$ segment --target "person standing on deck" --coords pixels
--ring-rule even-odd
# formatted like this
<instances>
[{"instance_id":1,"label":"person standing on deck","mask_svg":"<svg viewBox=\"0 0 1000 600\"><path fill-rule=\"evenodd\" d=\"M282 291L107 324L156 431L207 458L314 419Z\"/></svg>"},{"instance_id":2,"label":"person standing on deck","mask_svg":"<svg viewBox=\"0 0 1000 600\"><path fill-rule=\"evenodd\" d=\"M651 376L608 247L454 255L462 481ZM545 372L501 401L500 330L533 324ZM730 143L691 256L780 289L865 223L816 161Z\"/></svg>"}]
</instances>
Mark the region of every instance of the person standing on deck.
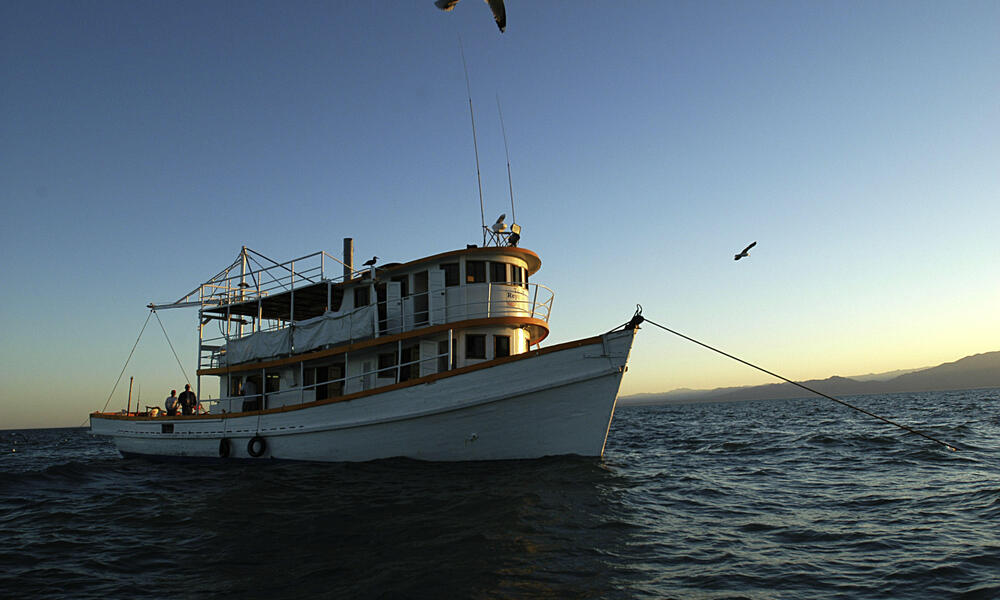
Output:
<instances>
[{"instance_id":1,"label":"person standing on deck","mask_svg":"<svg viewBox=\"0 0 1000 600\"><path fill-rule=\"evenodd\" d=\"M176 416L179 403L176 390L171 390L170 396L166 397L165 406L167 416Z\"/></svg>"},{"instance_id":2,"label":"person standing on deck","mask_svg":"<svg viewBox=\"0 0 1000 600\"><path fill-rule=\"evenodd\" d=\"M194 414L195 407L197 406L197 401L195 393L190 390L190 384L185 384L185 391L180 394L179 399L181 406L183 415L190 415Z\"/></svg>"}]
</instances>

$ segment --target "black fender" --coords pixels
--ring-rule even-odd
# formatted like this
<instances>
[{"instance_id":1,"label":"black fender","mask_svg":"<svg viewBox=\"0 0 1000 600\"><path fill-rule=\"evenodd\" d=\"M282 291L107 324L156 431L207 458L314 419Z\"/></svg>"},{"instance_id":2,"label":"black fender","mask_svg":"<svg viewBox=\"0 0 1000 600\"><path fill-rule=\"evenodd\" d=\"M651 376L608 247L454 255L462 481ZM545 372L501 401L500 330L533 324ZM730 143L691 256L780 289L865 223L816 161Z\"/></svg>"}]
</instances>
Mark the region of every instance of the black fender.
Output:
<instances>
[{"instance_id":1,"label":"black fender","mask_svg":"<svg viewBox=\"0 0 1000 600\"><path fill-rule=\"evenodd\" d=\"M267 450L267 444L266 439L260 436L255 436L249 440L247 447L247 451L250 456L255 458L263 456Z\"/></svg>"}]
</instances>

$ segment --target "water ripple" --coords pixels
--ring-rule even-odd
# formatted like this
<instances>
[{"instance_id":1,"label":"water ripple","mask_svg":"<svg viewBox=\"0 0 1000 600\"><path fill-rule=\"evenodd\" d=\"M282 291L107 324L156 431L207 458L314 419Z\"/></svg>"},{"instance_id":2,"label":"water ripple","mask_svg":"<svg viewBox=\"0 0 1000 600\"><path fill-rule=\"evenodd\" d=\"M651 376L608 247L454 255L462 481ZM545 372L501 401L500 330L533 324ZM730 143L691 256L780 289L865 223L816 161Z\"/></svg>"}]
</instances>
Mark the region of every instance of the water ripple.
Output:
<instances>
[{"instance_id":1,"label":"water ripple","mask_svg":"<svg viewBox=\"0 0 1000 600\"><path fill-rule=\"evenodd\" d=\"M398 459L361 464L233 464L167 465L120 459L111 443L78 430L0 431L0 497L0 597L61 598L301 598L693 598L697 599L898 598L1000 598L1000 538L992 524L1000 521L1000 392L982 391L858 397L849 401L960 445L957 453L827 403L804 400L627 408L617 412L603 461L570 457L480 464L430 464Z\"/></svg>"}]
</instances>

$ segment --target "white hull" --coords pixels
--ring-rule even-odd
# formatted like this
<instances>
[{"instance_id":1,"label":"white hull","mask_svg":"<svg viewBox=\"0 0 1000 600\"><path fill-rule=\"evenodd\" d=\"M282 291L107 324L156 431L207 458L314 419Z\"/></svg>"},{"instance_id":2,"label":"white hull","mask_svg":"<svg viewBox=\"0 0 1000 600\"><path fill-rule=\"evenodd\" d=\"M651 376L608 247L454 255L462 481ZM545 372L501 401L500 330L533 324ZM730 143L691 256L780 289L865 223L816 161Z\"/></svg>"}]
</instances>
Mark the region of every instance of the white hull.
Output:
<instances>
[{"instance_id":1,"label":"white hull","mask_svg":"<svg viewBox=\"0 0 1000 600\"><path fill-rule=\"evenodd\" d=\"M181 418L134 418L91 415L92 433L112 437L122 454L186 458L220 458L220 440L229 439L229 458L250 458L249 441L258 436L266 442L260 457L290 460L354 462L396 457L433 461L524 459L567 454L601 457L635 332L627 329L543 352L535 351L492 366L348 400L297 406L286 410L228 416L204 416Z\"/></svg>"}]
</instances>

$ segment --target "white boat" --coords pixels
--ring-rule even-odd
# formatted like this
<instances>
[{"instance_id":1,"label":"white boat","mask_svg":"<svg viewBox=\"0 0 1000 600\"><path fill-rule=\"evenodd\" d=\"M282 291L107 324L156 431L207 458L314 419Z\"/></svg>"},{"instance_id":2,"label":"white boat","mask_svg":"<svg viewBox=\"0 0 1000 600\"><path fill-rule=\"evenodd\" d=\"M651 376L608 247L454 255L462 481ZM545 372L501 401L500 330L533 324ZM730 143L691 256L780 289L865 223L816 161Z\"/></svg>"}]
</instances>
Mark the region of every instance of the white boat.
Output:
<instances>
[{"instance_id":1,"label":"white boat","mask_svg":"<svg viewBox=\"0 0 1000 600\"><path fill-rule=\"evenodd\" d=\"M167 458L276 459L318 461L364 461L393 457L435 461L522 459L556 455L602 456L639 318L612 332L543 348L554 296L547 287L528 281L542 266L538 254L517 246L519 230L511 231L487 231L488 243L405 262L353 269L353 241L345 238L343 262L322 251L280 264L244 247L234 263L175 303L149 305L152 310L196 306L200 325L196 397L211 390L201 382L219 382L219 399L201 401L195 415L164 416L157 411L90 414L91 432L112 437L122 455Z\"/></svg>"}]
</instances>

